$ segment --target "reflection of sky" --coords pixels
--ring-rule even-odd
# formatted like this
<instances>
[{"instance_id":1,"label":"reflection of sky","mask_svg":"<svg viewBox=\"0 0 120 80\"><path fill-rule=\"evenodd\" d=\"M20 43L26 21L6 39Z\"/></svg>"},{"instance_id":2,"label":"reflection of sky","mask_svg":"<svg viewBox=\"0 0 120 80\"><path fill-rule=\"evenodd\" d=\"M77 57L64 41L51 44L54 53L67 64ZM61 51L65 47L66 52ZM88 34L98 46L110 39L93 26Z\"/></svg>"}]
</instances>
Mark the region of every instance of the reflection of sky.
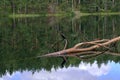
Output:
<instances>
[{"instance_id":1,"label":"reflection of sky","mask_svg":"<svg viewBox=\"0 0 120 80\"><path fill-rule=\"evenodd\" d=\"M53 67L52 70L50 72L45 70L42 70L38 72L35 72L33 75L32 72L28 71L26 71L22 72L22 73L18 71L13 73L14 74L10 75L8 73L2 77L1 76L0 80L115 80L120 79L119 75L120 73L120 64L116 64L113 62L109 62L107 65L103 64L102 64L100 68L98 67L96 62L95 61L92 65L83 63L80 63L78 67L70 66L67 68L58 68L56 71Z\"/></svg>"}]
</instances>

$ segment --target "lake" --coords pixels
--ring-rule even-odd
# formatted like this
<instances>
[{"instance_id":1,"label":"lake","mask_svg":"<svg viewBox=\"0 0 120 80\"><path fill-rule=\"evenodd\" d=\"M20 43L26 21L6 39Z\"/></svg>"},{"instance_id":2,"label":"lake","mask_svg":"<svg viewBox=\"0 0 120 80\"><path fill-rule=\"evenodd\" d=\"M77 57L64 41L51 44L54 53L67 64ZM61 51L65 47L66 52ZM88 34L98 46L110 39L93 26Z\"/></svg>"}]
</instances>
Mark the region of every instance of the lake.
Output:
<instances>
[{"instance_id":1,"label":"lake","mask_svg":"<svg viewBox=\"0 0 120 80\"><path fill-rule=\"evenodd\" d=\"M90 41L98 39L110 39L116 37L120 35L120 16L86 16L77 18L69 17L54 17L50 17L21 18L9 18L1 17L0 20L0 73L0 80L116 80L120 78L119 73L120 75L120 57L106 54L104 54L91 58L87 60L83 60L73 57L68 57L68 58L67 62L63 64L63 60L62 57L36 57L38 56L57 51L65 49L64 48L65 42L63 38L64 37L68 40L67 48L73 47L76 44L80 42ZM117 47L112 47L113 52L120 52L120 42L118 42L116 46ZM64 36L61 36L62 33Z\"/></svg>"}]
</instances>

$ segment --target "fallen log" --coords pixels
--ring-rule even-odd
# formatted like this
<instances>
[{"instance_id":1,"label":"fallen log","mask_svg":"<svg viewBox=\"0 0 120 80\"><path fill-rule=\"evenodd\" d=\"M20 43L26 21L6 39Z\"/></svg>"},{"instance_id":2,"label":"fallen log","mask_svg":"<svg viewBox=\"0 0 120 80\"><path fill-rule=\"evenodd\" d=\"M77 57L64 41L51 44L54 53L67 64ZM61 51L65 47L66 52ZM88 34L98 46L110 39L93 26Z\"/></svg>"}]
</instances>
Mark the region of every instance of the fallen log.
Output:
<instances>
[{"instance_id":1,"label":"fallen log","mask_svg":"<svg viewBox=\"0 0 120 80\"><path fill-rule=\"evenodd\" d=\"M104 48L108 50L109 50L109 45L116 42L120 40L120 36L117 37L112 39L105 39L92 41L79 43L74 46L74 47L67 49L62 50L57 52L50 53L40 56L37 57L49 57L54 56L54 57L58 56L69 55L73 54L71 55L78 53L80 54L78 55L83 55L87 53L88 54L97 54L95 52L93 53L94 52L89 53L89 51L94 51L95 49ZM85 47L81 47L84 45L90 45L90 46L83 48Z\"/></svg>"}]
</instances>

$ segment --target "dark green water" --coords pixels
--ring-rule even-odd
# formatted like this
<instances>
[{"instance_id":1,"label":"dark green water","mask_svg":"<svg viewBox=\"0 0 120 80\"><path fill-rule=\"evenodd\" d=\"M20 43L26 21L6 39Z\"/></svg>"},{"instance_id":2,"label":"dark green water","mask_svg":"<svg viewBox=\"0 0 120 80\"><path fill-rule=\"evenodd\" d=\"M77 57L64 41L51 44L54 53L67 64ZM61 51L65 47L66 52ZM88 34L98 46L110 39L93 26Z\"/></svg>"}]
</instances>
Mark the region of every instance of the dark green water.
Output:
<instances>
[{"instance_id":1,"label":"dark green water","mask_svg":"<svg viewBox=\"0 0 120 80\"><path fill-rule=\"evenodd\" d=\"M75 58L68 58L68 61L63 65L61 64L63 60L62 59L61 57L54 58L54 57L45 58L45 57L41 58L37 58L37 56L49 53L50 52L58 51L63 49L65 43L60 34L61 33L63 33L67 39L68 40L68 44L67 48L73 47L76 44L83 41L88 41L98 39L109 39L120 35L120 16L89 16L85 17L82 17L78 19L71 18L69 17L61 18L49 17L27 18L20 18L10 19L3 17L0 18L0 73L1 77L0 80L53 80L103 80L107 79L111 80L115 80L120 78L118 74L120 74L120 70L116 70L120 68L120 57L118 56L102 55L89 60L82 61L82 60ZM118 52L120 51L120 46L118 41L117 48L114 50Z\"/></svg>"}]
</instances>

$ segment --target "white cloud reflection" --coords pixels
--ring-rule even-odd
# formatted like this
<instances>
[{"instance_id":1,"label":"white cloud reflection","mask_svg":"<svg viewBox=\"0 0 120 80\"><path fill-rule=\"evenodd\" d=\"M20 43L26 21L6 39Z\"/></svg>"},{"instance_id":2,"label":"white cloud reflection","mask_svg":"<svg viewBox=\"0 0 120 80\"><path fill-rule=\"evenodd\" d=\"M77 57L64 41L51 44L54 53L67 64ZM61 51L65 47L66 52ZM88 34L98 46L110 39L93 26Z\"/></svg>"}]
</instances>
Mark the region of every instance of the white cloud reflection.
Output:
<instances>
[{"instance_id":1,"label":"white cloud reflection","mask_svg":"<svg viewBox=\"0 0 120 80\"><path fill-rule=\"evenodd\" d=\"M106 65L102 64L100 68L98 67L96 62L94 62L91 66L90 64L86 64L82 62L78 67L69 66L68 68L58 68L56 71L53 67L51 71L51 72L44 70L38 71L40 72L35 72L33 75L32 72L28 71L24 71L23 73L17 72L15 72L11 75L8 74L8 73L4 76L1 78L0 79L1 80L98 80L99 77L103 75L106 75L110 70L110 65Z\"/></svg>"},{"instance_id":2,"label":"white cloud reflection","mask_svg":"<svg viewBox=\"0 0 120 80\"><path fill-rule=\"evenodd\" d=\"M108 65L102 64L100 68L98 67L97 62L94 62L92 65L90 64L81 63L79 66L79 68L80 70L89 71L87 72L94 76L99 76L104 75L108 73L110 69L110 65Z\"/></svg>"}]
</instances>

